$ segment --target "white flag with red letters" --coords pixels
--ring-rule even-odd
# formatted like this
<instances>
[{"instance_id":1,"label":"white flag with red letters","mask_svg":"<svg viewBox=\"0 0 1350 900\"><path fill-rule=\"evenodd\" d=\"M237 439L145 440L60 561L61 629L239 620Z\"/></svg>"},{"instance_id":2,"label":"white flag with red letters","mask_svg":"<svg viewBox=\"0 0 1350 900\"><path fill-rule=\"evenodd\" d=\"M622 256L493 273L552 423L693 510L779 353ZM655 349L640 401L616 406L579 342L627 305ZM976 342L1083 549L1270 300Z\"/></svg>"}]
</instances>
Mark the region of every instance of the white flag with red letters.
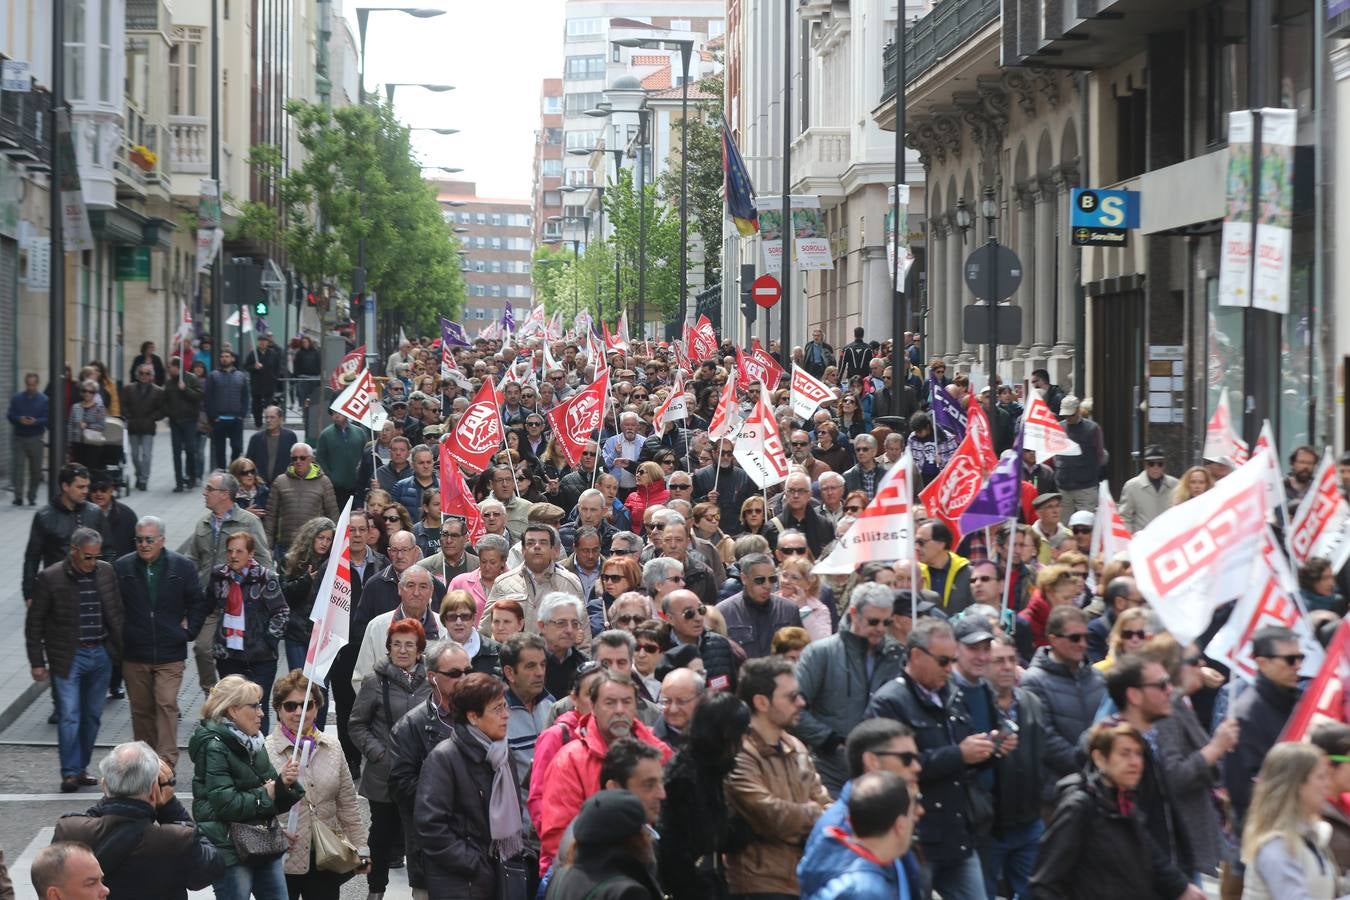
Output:
<instances>
[{"instance_id":1,"label":"white flag with red letters","mask_svg":"<svg viewBox=\"0 0 1350 900\"><path fill-rule=\"evenodd\" d=\"M852 574L865 562L889 562L913 558L914 521L913 516L914 469L912 455L907 449L898 462L887 471L878 487L876 495L846 532L837 541L829 554L812 568L813 574Z\"/></svg>"},{"instance_id":2,"label":"white flag with red letters","mask_svg":"<svg viewBox=\"0 0 1350 900\"><path fill-rule=\"evenodd\" d=\"M1350 506L1342 494L1332 450L1328 447L1313 477L1311 486L1300 502L1287 531L1287 544L1291 559L1296 566L1315 556L1323 557L1331 561L1332 571L1339 571L1350 557Z\"/></svg>"},{"instance_id":3,"label":"white flag with red letters","mask_svg":"<svg viewBox=\"0 0 1350 900\"><path fill-rule=\"evenodd\" d=\"M801 420L809 421L821 404L835 398L835 393L828 385L813 376L804 367L793 365L790 386L790 402L794 415Z\"/></svg>"},{"instance_id":4,"label":"white flag with red letters","mask_svg":"<svg viewBox=\"0 0 1350 900\"><path fill-rule=\"evenodd\" d=\"M1074 456L1081 455L1082 449L1077 443L1068 437L1062 425L1038 393L1033 391L1023 419L1023 445L1025 449L1034 450L1038 464L1058 455Z\"/></svg>"},{"instance_id":5,"label":"white flag with red letters","mask_svg":"<svg viewBox=\"0 0 1350 900\"><path fill-rule=\"evenodd\" d=\"M788 462L777 423L762 392L759 398L749 415L741 425L735 439L734 457L761 490L785 480L788 474Z\"/></svg>"}]
</instances>

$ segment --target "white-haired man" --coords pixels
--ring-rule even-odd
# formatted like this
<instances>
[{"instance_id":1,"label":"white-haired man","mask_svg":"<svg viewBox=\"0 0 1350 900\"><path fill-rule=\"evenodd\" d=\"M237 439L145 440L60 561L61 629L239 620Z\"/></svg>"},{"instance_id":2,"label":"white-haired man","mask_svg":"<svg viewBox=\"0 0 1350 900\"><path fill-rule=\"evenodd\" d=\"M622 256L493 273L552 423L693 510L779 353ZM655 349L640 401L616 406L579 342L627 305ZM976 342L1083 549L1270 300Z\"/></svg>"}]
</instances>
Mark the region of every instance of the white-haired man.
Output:
<instances>
[{"instance_id":1,"label":"white-haired man","mask_svg":"<svg viewBox=\"0 0 1350 900\"><path fill-rule=\"evenodd\" d=\"M375 616L365 628L352 679L353 689L359 694L361 681L373 673L385 647L387 634L393 622L408 618L420 622L428 640L437 640L440 636L439 620L430 606L436 581L428 570L411 564L398 575L399 604L394 610Z\"/></svg>"},{"instance_id":2,"label":"white-haired man","mask_svg":"<svg viewBox=\"0 0 1350 900\"><path fill-rule=\"evenodd\" d=\"M565 697L569 693L575 672L586 659L584 652L590 634L589 623L584 604L577 596L563 592L550 592L542 597L534 617L537 631L543 636L547 648L545 682L546 690L555 697Z\"/></svg>"}]
</instances>

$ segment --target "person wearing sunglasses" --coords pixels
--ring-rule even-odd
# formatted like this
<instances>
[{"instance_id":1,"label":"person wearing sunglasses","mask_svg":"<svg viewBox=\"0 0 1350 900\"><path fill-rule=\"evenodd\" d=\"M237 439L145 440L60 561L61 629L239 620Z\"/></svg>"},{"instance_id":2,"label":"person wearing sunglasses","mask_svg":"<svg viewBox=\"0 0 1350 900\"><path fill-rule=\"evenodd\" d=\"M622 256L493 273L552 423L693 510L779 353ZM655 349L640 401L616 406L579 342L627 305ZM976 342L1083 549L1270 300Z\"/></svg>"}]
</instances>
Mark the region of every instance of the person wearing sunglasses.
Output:
<instances>
[{"instance_id":1,"label":"person wearing sunglasses","mask_svg":"<svg viewBox=\"0 0 1350 900\"><path fill-rule=\"evenodd\" d=\"M723 530L733 537L745 530L747 521L743 513L744 506L758 491L748 474L735 463L733 442L729 440L716 441L714 450L715 458L713 464L699 468L694 474L692 503L707 501L716 504L720 510ZM762 498L759 503L761 514L755 521L756 534L764 528L763 503Z\"/></svg>"},{"instance_id":2,"label":"person wearing sunglasses","mask_svg":"<svg viewBox=\"0 0 1350 900\"><path fill-rule=\"evenodd\" d=\"M903 648L888 632L892 617L893 591L885 585L869 582L858 585L850 594L847 614L837 633L808 643L797 666L797 678L806 706L794 731L809 747L822 783L835 796L849 776L843 741L864 718L868 704L875 692L899 675L903 664Z\"/></svg>"},{"instance_id":3,"label":"person wearing sunglasses","mask_svg":"<svg viewBox=\"0 0 1350 900\"><path fill-rule=\"evenodd\" d=\"M1089 633L1087 641L1089 661L1096 663L1106 658L1110 649L1109 644L1112 630L1118 617L1128 609L1145 607L1145 602L1134 579L1127 575L1117 575L1106 582L1102 595L1104 614L1090 621L1088 627Z\"/></svg>"},{"instance_id":4,"label":"person wearing sunglasses","mask_svg":"<svg viewBox=\"0 0 1350 900\"><path fill-rule=\"evenodd\" d=\"M953 682L952 674L958 652L956 637L949 622L923 617L915 622L908 638L908 657L902 674L876 690L865 712L866 718L885 717L907 726L913 732L922 768L918 775L925 811L918 828L918 846L931 867L932 889L944 897L981 898L987 896L980 858L976 853L977 839L975 814L970 795L977 773L984 769L999 746L989 733L977 728L961 699L961 691Z\"/></svg>"},{"instance_id":5,"label":"person wearing sunglasses","mask_svg":"<svg viewBox=\"0 0 1350 900\"><path fill-rule=\"evenodd\" d=\"M1132 534L1137 533L1145 527L1155 518L1171 507L1173 494L1179 479L1166 473L1166 454L1160 445L1148 445L1142 456L1143 468L1138 474L1126 481L1121 490L1119 508L1122 519Z\"/></svg>"},{"instance_id":6,"label":"person wearing sunglasses","mask_svg":"<svg viewBox=\"0 0 1350 900\"><path fill-rule=\"evenodd\" d=\"M801 616L796 604L778 594L779 580L773 559L766 554L752 553L742 558L739 565L743 590L718 604L716 608L726 621L727 636L738 643L751 659L770 655L773 634L781 627L801 626Z\"/></svg>"},{"instance_id":7,"label":"person wearing sunglasses","mask_svg":"<svg viewBox=\"0 0 1350 900\"><path fill-rule=\"evenodd\" d=\"M716 691L734 691L739 667L739 659L728 638L707 628L707 618L710 610L694 592L684 589L677 589L666 595L660 605L662 616L670 625L671 653L686 645L695 649L703 665L709 688Z\"/></svg>"},{"instance_id":8,"label":"person wearing sunglasses","mask_svg":"<svg viewBox=\"0 0 1350 900\"><path fill-rule=\"evenodd\" d=\"M1051 610L1045 624L1047 644L1034 652L1019 685L1039 699L1047 720L1044 760L1051 781L1076 773L1082 768L1078 741L1089 727L1107 691L1103 674L1086 663L1088 628L1085 614L1074 605L1061 605ZM1028 630L1025 622L1019 618L1016 631Z\"/></svg>"},{"instance_id":9,"label":"person wearing sunglasses","mask_svg":"<svg viewBox=\"0 0 1350 900\"><path fill-rule=\"evenodd\" d=\"M263 521L268 541L279 564L284 561L287 548L306 522L320 515L336 522L340 512L333 483L314 461L314 451L308 444L301 442L292 446L290 456L291 466L271 484L267 514Z\"/></svg>"},{"instance_id":10,"label":"person wearing sunglasses","mask_svg":"<svg viewBox=\"0 0 1350 900\"><path fill-rule=\"evenodd\" d=\"M478 607L473 596L467 590L448 590L440 604L438 617L442 628L442 633L458 644L462 645L472 662L472 670L500 677L500 642L481 634L477 629L479 617Z\"/></svg>"},{"instance_id":11,"label":"person wearing sunglasses","mask_svg":"<svg viewBox=\"0 0 1350 900\"><path fill-rule=\"evenodd\" d=\"M239 457L231 463L228 470L238 482L238 490L236 494L236 503L261 519L265 517L270 486L261 479L257 464L246 457Z\"/></svg>"},{"instance_id":12,"label":"person wearing sunglasses","mask_svg":"<svg viewBox=\"0 0 1350 900\"><path fill-rule=\"evenodd\" d=\"M1093 664L1096 669L1105 675L1109 674L1117 659L1127 655L1137 654L1153 634L1160 630L1160 626L1155 623L1153 615L1146 607L1136 607L1123 610L1116 618L1108 638L1108 653L1105 658Z\"/></svg>"}]
</instances>

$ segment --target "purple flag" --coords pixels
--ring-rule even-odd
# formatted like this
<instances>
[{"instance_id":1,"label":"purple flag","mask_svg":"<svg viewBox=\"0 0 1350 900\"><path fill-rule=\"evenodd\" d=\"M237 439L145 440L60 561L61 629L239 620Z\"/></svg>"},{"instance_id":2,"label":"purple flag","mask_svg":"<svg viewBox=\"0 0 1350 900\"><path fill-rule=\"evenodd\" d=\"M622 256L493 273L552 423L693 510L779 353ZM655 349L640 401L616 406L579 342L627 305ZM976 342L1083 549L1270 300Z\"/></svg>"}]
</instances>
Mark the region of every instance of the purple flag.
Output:
<instances>
[{"instance_id":1,"label":"purple flag","mask_svg":"<svg viewBox=\"0 0 1350 900\"><path fill-rule=\"evenodd\" d=\"M987 526L1000 524L1016 516L1020 497L1020 447L1014 447L1004 452L997 465L960 519L960 527L963 533L970 533Z\"/></svg>"},{"instance_id":2,"label":"purple flag","mask_svg":"<svg viewBox=\"0 0 1350 900\"><path fill-rule=\"evenodd\" d=\"M457 323L451 321L442 316L440 322L443 342L451 346L472 347L462 327Z\"/></svg>"},{"instance_id":3,"label":"purple flag","mask_svg":"<svg viewBox=\"0 0 1350 900\"><path fill-rule=\"evenodd\" d=\"M513 332L515 331L515 321L513 313L513 308L509 301L506 302L502 318L502 325Z\"/></svg>"},{"instance_id":4,"label":"purple flag","mask_svg":"<svg viewBox=\"0 0 1350 900\"><path fill-rule=\"evenodd\" d=\"M955 438L957 442L964 438L967 428L966 413L934 376L930 374L930 396L934 423L937 428Z\"/></svg>"}]
</instances>

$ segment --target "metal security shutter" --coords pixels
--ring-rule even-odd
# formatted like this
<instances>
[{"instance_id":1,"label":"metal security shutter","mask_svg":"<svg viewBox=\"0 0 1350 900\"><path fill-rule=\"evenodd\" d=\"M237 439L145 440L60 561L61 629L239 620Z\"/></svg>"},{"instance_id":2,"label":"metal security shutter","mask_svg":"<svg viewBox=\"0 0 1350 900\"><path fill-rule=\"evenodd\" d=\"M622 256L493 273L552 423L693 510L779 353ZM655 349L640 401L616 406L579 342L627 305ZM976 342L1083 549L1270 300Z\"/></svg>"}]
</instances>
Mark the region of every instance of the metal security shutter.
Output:
<instances>
[{"instance_id":1,"label":"metal security shutter","mask_svg":"<svg viewBox=\"0 0 1350 900\"><path fill-rule=\"evenodd\" d=\"M18 275L19 246L16 240L0 237L0 397L7 401L16 391L15 357L16 339ZM6 438L0 441L0 477L7 479L12 472L11 463L12 446L6 431Z\"/></svg>"}]
</instances>

